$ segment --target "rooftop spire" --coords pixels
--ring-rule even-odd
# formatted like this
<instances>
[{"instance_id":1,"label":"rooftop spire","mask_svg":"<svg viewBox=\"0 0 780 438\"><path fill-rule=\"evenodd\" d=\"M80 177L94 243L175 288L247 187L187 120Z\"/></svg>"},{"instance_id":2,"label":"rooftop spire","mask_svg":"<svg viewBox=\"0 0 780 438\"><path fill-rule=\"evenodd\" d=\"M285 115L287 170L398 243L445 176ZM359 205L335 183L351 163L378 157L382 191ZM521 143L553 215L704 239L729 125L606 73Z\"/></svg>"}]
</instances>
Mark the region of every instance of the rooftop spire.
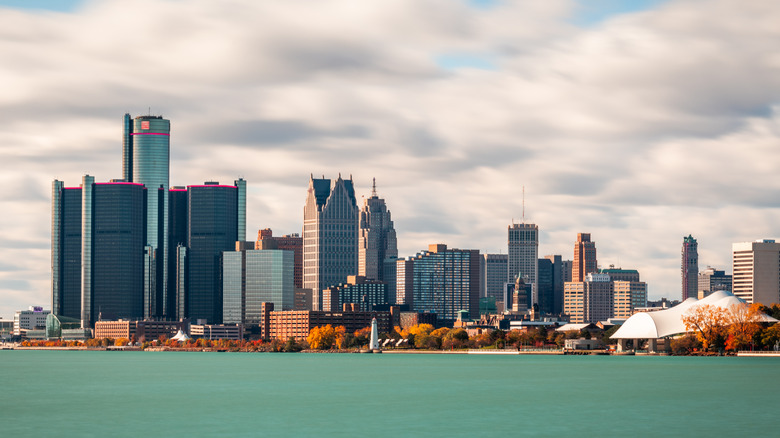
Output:
<instances>
[{"instance_id":1,"label":"rooftop spire","mask_svg":"<svg viewBox=\"0 0 780 438\"><path fill-rule=\"evenodd\" d=\"M373 180L372 193L372 197L377 197L376 186L376 179L374 176Z\"/></svg>"}]
</instances>

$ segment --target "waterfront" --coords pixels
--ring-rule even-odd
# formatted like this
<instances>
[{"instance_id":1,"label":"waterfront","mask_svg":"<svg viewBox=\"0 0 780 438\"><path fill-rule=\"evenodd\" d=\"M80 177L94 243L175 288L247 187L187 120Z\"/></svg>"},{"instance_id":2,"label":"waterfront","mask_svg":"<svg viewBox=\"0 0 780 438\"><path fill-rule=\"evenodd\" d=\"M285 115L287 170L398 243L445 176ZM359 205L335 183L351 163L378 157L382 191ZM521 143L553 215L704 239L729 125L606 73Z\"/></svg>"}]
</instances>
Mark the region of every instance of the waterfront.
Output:
<instances>
[{"instance_id":1,"label":"waterfront","mask_svg":"<svg viewBox=\"0 0 780 438\"><path fill-rule=\"evenodd\" d=\"M776 422L776 395L780 389L776 376L779 364L775 358L693 357L524 356L192 353L160 352L0 351L0 382L4 392L0 406L3 428L8 436L30 436L33 432L47 436L389 436L481 436L498 433L513 436L626 436L775 436Z\"/></svg>"}]
</instances>

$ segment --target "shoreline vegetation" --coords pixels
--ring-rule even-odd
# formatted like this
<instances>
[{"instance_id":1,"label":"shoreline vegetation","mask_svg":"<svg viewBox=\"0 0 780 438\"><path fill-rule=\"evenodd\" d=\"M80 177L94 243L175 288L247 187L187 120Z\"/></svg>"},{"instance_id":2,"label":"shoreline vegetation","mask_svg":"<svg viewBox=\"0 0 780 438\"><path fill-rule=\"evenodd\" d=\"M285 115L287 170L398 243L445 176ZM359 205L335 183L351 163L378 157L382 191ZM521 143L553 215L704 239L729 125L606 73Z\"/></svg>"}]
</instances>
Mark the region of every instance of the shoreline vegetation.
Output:
<instances>
[{"instance_id":1,"label":"shoreline vegetation","mask_svg":"<svg viewBox=\"0 0 780 438\"><path fill-rule=\"evenodd\" d=\"M522 331L484 330L480 333L471 335L463 328L435 328L429 324L418 324L405 329L396 326L391 333L384 333L379 337L388 341L381 347L382 353L439 354L537 354L560 355L570 354L613 355L686 355L709 356L735 355L740 351L761 351L769 353L780 345L780 323L767 327L760 324L730 324L708 321L705 330L699 330L667 340L669 346L666 351L650 352L640 349L618 353L610 336L618 329L618 325L606 331L589 330L562 332L548 330L544 327ZM350 333L342 326L326 326L312 328L307 339L239 340L226 340L190 339L186 341L178 341L162 336L154 340L118 339L105 338L82 341L50 340L27 340L14 344L0 344L0 349L95 351L174 351L197 352L293 352L316 353L364 353L369 351L370 326ZM599 348L584 350L564 349L564 343L570 339L586 339L598 341ZM780 311L780 307L776 305L769 310Z\"/></svg>"}]
</instances>

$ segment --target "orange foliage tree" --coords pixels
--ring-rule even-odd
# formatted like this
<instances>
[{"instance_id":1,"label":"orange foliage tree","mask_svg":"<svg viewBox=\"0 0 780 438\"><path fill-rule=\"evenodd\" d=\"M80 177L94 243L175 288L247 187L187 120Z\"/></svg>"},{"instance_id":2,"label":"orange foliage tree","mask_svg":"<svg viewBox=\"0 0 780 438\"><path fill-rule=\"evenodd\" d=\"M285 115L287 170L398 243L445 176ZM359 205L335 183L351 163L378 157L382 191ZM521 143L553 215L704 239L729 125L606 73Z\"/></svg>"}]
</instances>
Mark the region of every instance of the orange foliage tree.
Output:
<instances>
[{"instance_id":1,"label":"orange foliage tree","mask_svg":"<svg viewBox=\"0 0 780 438\"><path fill-rule=\"evenodd\" d=\"M761 330L762 313L760 304L755 304L749 305L745 303L731 305L726 313L726 318L728 337L726 344L727 350L736 350L745 348L752 343L754 335Z\"/></svg>"},{"instance_id":2,"label":"orange foliage tree","mask_svg":"<svg viewBox=\"0 0 780 438\"><path fill-rule=\"evenodd\" d=\"M727 322L727 311L717 306L709 305L701 305L690 309L683 315L682 319L687 330L693 330L700 341L701 341L703 350L707 351L718 339L724 335Z\"/></svg>"}]
</instances>

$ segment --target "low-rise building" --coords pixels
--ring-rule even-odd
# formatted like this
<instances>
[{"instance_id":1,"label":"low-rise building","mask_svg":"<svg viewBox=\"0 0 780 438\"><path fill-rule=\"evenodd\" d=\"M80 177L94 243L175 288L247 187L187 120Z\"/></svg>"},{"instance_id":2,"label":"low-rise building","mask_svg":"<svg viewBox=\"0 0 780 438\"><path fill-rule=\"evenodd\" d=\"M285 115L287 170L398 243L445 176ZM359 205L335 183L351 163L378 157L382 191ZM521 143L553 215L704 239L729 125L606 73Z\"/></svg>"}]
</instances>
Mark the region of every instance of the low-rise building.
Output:
<instances>
[{"instance_id":1,"label":"low-rise building","mask_svg":"<svg viewBox=\"0 0 780 438\"><path fill-rule=\"evenodd\" d=\"M204 324L200 325L190 325L190 335L194 338L201 338L211 340L219 340L223 339L232 340L241 340L243 337L243 326L240 324Z\"/></svg>"},{"instance_id":2,"label":"low-rise building","mask_svg":"<svg viewBox=\"0 0 780 438\"><path fill-rule=\"evenodd\" d=\"M13 328L14 334L18 336L22 335L22 330L45 330L46 318L52 312L49 310L45 310L40 306L30 306L28 310L21 310L16 312L14 316Z\"/></svg>"},{"instance_id":3,"label":"low-rise building","mask_svg":"<svg viewBox=\"0 0 780 438\"><path fill-rule=\"evenodd\" d=\"M350 311L337 312L321 311L272 311L266 307L268 324L263 326L267 328L262 335L267 339L287 339L291 337L297 340L303 340L307 338L312 328L328 325L345 327L346 332L350 333L371 326L372 319L376 318L379 333L387 333L392 330L391 321L391 316L389 312L372 312Z\"/></svg>"}]
</instances>

